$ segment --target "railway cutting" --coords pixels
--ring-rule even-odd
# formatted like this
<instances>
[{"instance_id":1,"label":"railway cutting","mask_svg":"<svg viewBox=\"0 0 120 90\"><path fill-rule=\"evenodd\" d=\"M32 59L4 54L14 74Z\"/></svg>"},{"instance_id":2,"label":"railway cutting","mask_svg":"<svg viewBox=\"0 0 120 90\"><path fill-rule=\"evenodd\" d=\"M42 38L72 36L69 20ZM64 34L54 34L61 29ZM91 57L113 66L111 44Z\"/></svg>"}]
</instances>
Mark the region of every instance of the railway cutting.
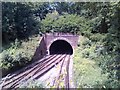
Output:
<instances>
[{"instance_id":1,"label":"railway cutting","mask_svg":"<svg viewBox=\"0 0 120 90\"><path fill-rule=\"evenodd\" d=\"M37 80L44 83L45 87L50 88L54 87L55 88L65 88L69 89L70 88L74 88L73 76L72 72L72 68L74 52L75 48L77 45L78 40L79 36L77 35L72 34L68 33L48 33L44 35L43 34L42 40L41 40L38 48L37 48L33 58L33 63L13 73L8 74L7 76L3 78L1 84L1 88L19 88L20 85L24 82L26 82L30 80L30 79L35 80Z\"/></svg>"}]
</instances>

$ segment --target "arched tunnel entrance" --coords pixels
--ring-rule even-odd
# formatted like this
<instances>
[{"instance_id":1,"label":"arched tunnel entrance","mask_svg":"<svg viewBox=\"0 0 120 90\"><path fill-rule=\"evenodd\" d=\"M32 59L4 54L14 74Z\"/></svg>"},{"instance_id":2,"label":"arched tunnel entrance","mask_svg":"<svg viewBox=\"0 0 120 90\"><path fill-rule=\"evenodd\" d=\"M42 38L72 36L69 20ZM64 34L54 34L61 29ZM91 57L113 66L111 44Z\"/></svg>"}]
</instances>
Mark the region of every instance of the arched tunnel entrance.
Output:
<instances>
[{"instance_id":1,"label":"arched tunnel entrance","mask_svg":"<svg viewBox=\"0 0 120 90\"><path fill-rule=\"evenodd\" d=\"M68 54L72 55L73 53L73 48L72 47L67 41L63 40L57 40L55 41L51 44L51 45L49 49L50 55L53 54Z\"/></svg>"}]
</instances>

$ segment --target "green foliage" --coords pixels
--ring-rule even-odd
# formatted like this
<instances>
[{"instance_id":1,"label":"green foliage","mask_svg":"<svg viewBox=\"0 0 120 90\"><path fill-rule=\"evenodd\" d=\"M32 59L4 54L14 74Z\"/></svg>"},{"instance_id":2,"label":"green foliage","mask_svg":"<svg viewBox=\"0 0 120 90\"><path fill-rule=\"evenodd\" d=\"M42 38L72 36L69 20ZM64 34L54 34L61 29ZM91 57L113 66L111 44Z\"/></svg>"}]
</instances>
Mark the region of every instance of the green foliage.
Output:
<instances>
[{"instance_id":1,"label":"green foliage","mask_svg":"<svg viewBox=\"0 0 120 90\"><path fill-rule=\"evenodd\" d=\"M93 34L88 38L93 42L101 42L105 40L106 36L107 35L103 34L97 33L98 34Z\"/></svg>"},{"instance_id":2,"label":"green foliage","mask_svg":"<svg viewBox=\"0 0 120 90\"><path fill-rule=\"evenodd\" d=\"M2 53L0 53L0 66L1 68L5 68L6 70L13 72L11 71L16 70L20 69L20 68L25 66L30 63L35 52L36 48L39 44L39 36L35 37L37 36L35 36L28 39L30 40L26 42L27 41L23 41L19 42L18 40L15 40L15 42L11 44L13 45L9 48L5 50L4 49Z\"/></svg>"},{"instance_id":3,"label":"green foliage","mask_svg":"<svg viewBox=\"0 0 120 90\"><path fill-rule=\"evenodd\" d=\"M47 7L48 4L41 3L37 3L23 2L3 2L2 5L2 38L3 43L8 44L12 41L13 41L17 38L18 39L28 39L28 37L32 35L40 33L39 32L40 27L39 24L41 19L43 19L48 12L46 7Z\"/></svg>"},{"instance_id":4,"label":"green foliage","mask_svg":"<svg viewBox=\"0 0 120 90\"><path fill-rule=\"evenodd\" d=\"M26 56L25 52L20 52L19 53L16 49L14 53L14 49L13 51L11 50L9 51L5 51L2 53L1 66L2 68L11 69L19 69L21 67L25 66L29 61L29 57ZM15 52L17 51L17 53Z\"/></svg>"},{"instance_id":5,"label":"green foliage","mask_svg":"<svg viewBox=\"0 0 120 90\"><path fill-rule=\"evenodd\" d=\"M119 88L120 86L120 80L119 82L120 78L120 76L119 67L120 69L119 64L119 60L120 60L119 56L117 56L114 54L110 54L106 55L101 55L97 58L95 58L95 59L98 64L102 69L102 73L107 73L108 77L107 75L107 80L102 84L107 88Z\"/></svg>"},{"instance_id":6,"label":"green foliage","mask_svg":"<svg viewBox=\"0 0 120 90\"><path fill-rule=\"evenodd\" d=\"M96 63L93 59L96 58L95 56L97 55L92 55L95 57L93 58L91 58L92 54L93 53L95 48L94 46L88 47L84 47L85 45L89 45L89 43L85 43L85 41L89 41L89 40L82 37L80 37L80 40L82 44L80 47L76 48L75 52L73 65L74 69L74 77L77 89L78 88L101 88L105 85L102 84L107 80L107 74L102 74L102 70ZM85 53L89 52L89 55L86 57L85 55L83 58L83 52Z\"/></svg>"},{"instance_id":7,"label":"green foliage","mask_svg":"<svg viewBox=\"0 0 120 90\"><path fill-rule=\"evenodd\" d=\"M82 52L81 50L82 58L88 58L92 60L93 59L96 57L96 53L94 52L95 50L95 46L92 41L87 38L85 39L83 40L85 41L79 42L82 44L81 47ZM84 49L84 50L83 51L83 49Z\"/></svg>"},{"instance_id":8,"label":"green foliage","mask_svg":"<svg viewBox=\"0 0 120 90\"><path fill-rule=\"evenodd\" d=\"M75 75L75 79L77 82L77 86L80 87L91 87L116 88L120 87L120 81L119 83L120 77L120 70L119 72L120 64L119 62L120 58L119 56L120 54L120 2L90 2L86 3L82 2L66 2L44 3L19 3L13 2L15 3L4 2L2 6L2 13L3 17L2 24L3 32L2 30L3 40L4 42L8 42L9 40L14 41L15 39L15 43L13 43L11 48L8 49L2 53L2 63L0 63L2 67L10 68L11 67L15 66L20 66L25 65L21 62L27 63L32 57L34 51L36 47L36 41L30 40L26 44L24 41L21 45L21 42L18 40L22 38L27 38L34 33L38 33L38 30L43 33L50 32L59 32L70 33L79 34L84 36L88 38L87 39L81 38L78 44L79 47L78 47L76 52L75 53L74 67ZM51 9L49 8L53 8L54 12L50 13L47 12ZM3 54L5 52L4 56ZM30 53L27 52L29 51Z\"/></svg>"},{"instance_id":9,"label":"green foliage","mask_svg":"<svg viewBox=\"0 0 120 90\"><path fill-rule=\"evenodd\" d=\"M91 40L87 39L85 39L82 43L82 44L85 48L87 45L87 47L91 46L91 42L92 44Z\"/></svg>"},{"instance_id":10,"label":"green foliage","mask_svg":"<svg viewBox=\"0 0 120 90\"><path fill-rule=\"evenodd\" d=\"M41 81L30 79L24 82L20 83L19 87L20 89L23 88L27 89L28 88L38 88L42 90L44 88L45 88L42 83L39 82ZM19 89L18 88L18 90L19 90Z\"/></svg>"},{"instance_id":11,"label":"green foliage","mask_svg":"<svg viewBox=\"0 0 120 90\"><path fill-rule=\"evenodd\" d=\"M87 31L83 31L82 35L86 37L90 37L92 34L89 30Z\"/></svg>"},{"instance_id":12,"label":"green foliage","mask_svg":"<svg viewBox=\"0 0 120 90\"><path fill-rule=\"evenodd\" d=\"M84 31L85 25L88 23L85 22L85 18L81 17L80 17L77 15L67 14L60 16L59 15L57 12L56 12L52 13L52 15L50 14L48 14L46 18L43 20L42 21L41 31L42 29L44 33L47 32L61 32L68 33L72 33L76 34L81 31L82 33Z\"/></svg>"},{"instance_id":13,"label":"green foliage","mask_svg":"<svg viewBox=\"0 0 120 90\"><path fill-rule=\"evenodd\" d=\"M108 29L110 25L110 15L111 17L113 10L112 11L113 7L113 4L115 3L105 2L74 2L76 3L68 2L57 2L56 4L56 1L53 5L59 13L60 14L68 13L71 14L76 14L86 18L90 20L91 20L92 24L91 22L92 26L92 32L96 33L98 32L103 33L107 33L108 31Z\"/></svg>"},{"instance_id":14,"label":"green foliage","mask_svg":"<svg viewBox=\"0 0 120 90\"><path fill-rule=\"evenodd\" d=\"M82 57L87 58L88 58L90 54L89 50L84 50L82 53Z\"/></svg>"},{"instance_id":15,"label":"green foliage","mask_svg":"<svg viewBox=\"0 0 120 90\"><path fill-rule=\"evenodd\" d=\"M120 22L120 12L119 14L120 6L120 2L117 3L113 4L112 5L112 14L110 20L111 26L108 30L108 33L106 37L104 42L105 48L107 52L108 55L105 55L102 57L104 62L106 66L105 68L107 71L108 73L109 71L109 78L108 82L106 82L107 87L113 84L115 85L111 86L114 88L115 87L119 88L120 86L119 82L120 83L119 79L120 81L120 74L119 70L120 66L118 65L120 65L119 61L120 59L119 54L120 56L120 34L119 36L120 32L120 26L118 25Z\"/></svg>"},{"instance_id":16,"label":"green foliage","mask_svg":"<svg viewBox=\"0 0 120 90\"><path fill-rule=\"evenodd\" d=\"M13 60L13 58L8 54L5 55L1 58L4 60L1 60L1 67L3 67L9 69L9 67L12 67L11 63Z\"/></svg>"},{"instance_id":17,"label":"green foliage","mask_svg":"<svg viewBox=\"0 0 120 90\"><path fill-rule=\"evenodd\" d=\"M74 74L77 86L78 87L88 87L99 88L97 87L104 88L119 88L120 86L120 81L119 83L120 78L120 74L119 70L120 66L119 59L120 61L120 57L117 52L112 51L111 54L104 45L104 43L106 39L106 35L102 34L99 35L101 36L97 39L101 38L103 40L98 40L94 41L96 43L92 43L94 42L91 39L80 37L80 42L79 40L80 46L75 50L74 61ZM97 79L95 79L95 80L99 80L94 82L94 78L96 77L97 75ZM90 64L93 62L95 64ZM91 77L91 73L93 74ZM96 35L100 36L97 34L96 34ZM92 68L93 66L94 68L94 69ZM96 70L98 71L97 73ZM100 69L98 70L96 69ZM100 80L102 81L99 81Z\"/></svg>"}]
</instances>

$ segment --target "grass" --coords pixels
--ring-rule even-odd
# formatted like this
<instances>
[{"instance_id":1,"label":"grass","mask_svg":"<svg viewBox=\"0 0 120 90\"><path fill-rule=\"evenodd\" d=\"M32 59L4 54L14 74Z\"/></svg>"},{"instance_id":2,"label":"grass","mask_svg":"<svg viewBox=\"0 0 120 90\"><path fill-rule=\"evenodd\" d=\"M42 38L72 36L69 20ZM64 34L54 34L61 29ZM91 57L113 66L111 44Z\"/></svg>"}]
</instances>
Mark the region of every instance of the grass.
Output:
<instances>
[{"instance_id":1,"label":"grass","mask_svg":"<svg viewBox=\"0 0 120 90\"><path fill-rule=\"evenodd\" d=\"M20 41L22 42L20 45L16 44L11 45L11 47L7 48L9 47L5 48L5 46L3 52L0 53L0 67L4 70L3 74L2 72L3 76L6 76L8 73L16 71L22 68L17 64L18 65L15 65L13 66L15 67L10 66L14 64L13 62L14 62L15 60L20 62L18 63L22 63L22 65L23 67L30 63L31 59L32 61L32 57L33 57L36 50L39 45L42 38L38 35L36 35L31 37L30 37L28 41L22 40L24 41ZM40 81L36 80L29 79L28 81L24 82L22 82L19 86L20 90L21 89L23 88L27 90L29 88L44 88L44 86ZM13 58L11 62L7 61L7 64L3 64L5 63L5 61L3 57L7 54L11 57ZM28 63L24 63L25 61L26 60L22 61L19 61L20 59L23 59L23 57L27 57L26 62ZM22 54L22 57L17 58L17 55L21 54ZM14 43L18 43L20 42L16 42ZM16 69L14 71L13 68ZM24 64L26 65L23 66L23 65ZM11 67L12 69L10 69Z\"/></svg>"},{"instance_id":2,"label":"grass","mask_svg":"<svg viewBox=\"0 0 120 90\"><path fill-rule=\"evenodd\" d=\"M0 66L1 68L6 70L8 73L12 71L12 70L14 71L13 69L17 70L18 67L18 69L20 68L27 65L32 59L32 57L33 57L37 47L38 47L40 42L41 38L39 35L35 35L35 36L30 37L28 41L23 40L23 42L22 40L20 45L19 42L20 41L16 41L13 45L12 43L11 47L7 48L5 48L6 46L4 48L3 52L0 53ZM8 55L7 57L5 56Z\"/></svg>"},{"instance_id":3,"label":"grass","mask_svg":"<svg viewBox=\"0 0 120 90\"><path fill-rule=\"evenodd\" d=\"M80 46L76 48L75 52L73 65L74 69L74 78L76 85L77 88L92 88L96 87L99 88L97 87L102 87L102 85L107 78L107 75L105 75L101 73L102 71L102 69L97 65L95 61L89 58L83 57L83 52L85 52L85 49L83 45L82 45L85 40L87 40L87 38L81 36L79 40ZM88 52L93 53L95 45L92 45L89 47L90 51Z\"/></svg>"},{"instance_id":4,"label":"grass","mask_svg":"<svg viewBox=\"0 0 120 90\"><path fill-rule=\"evenodd\" d=\"M18 90L24 88L25 89L32 88L36 89L34 88L38 88L42 90L42 88L44 88L46 87L42 84L44 83L42 83L38 80L28 79L30 80L28 80L25 82L20 83L19 88Z\"/></svg>"}]
</instances>

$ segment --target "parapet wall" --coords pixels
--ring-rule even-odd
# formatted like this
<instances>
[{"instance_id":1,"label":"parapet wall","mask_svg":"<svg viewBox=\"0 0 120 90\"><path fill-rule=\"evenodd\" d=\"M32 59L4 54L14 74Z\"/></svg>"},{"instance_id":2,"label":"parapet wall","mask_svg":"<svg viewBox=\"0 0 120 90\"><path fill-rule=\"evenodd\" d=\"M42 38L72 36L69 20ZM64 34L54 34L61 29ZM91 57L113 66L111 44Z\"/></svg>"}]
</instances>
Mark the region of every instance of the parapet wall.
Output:
<instances>
[{"instance_id":1,"label":"parapet wall","mask_svg":"<svg viewBox=\"0 0 120 90\"><path fill-rule=\"evenodd\" d=\"M49 34L45 34L45 37L44 35L46 42L45 40L47 47L48 50L50 46L54 41L59 40L64 40L68 42L69 44L70 42L70 44L74 49L77 45L79 36L78 35L74 35L69 33L53 33L55 34L51 33L47 33Z\"/></svg>"}]
</instances>

